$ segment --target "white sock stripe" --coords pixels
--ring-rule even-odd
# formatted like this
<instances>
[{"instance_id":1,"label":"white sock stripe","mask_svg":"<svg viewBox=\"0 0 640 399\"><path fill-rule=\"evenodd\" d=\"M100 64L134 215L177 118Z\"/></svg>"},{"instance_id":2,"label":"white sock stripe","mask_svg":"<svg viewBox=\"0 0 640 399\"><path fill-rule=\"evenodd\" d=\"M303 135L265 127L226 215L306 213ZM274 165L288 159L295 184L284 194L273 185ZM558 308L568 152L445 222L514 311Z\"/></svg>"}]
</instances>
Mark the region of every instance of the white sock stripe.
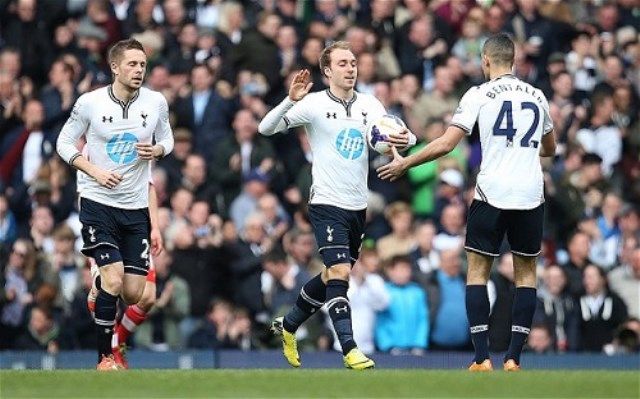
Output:
<instances>
[{"instance_id":1,"label":"white sock stripe","mask_svg":"<svg viewBox=\"0 0 640 399\"><path fill-rule=\"evenodd\" d=\"M489 328L487 324L483 325L470 326L470 331L472 334L481 332L488 331Z\"/></svg>"},{"instance_id":2,"label":"white sock stripe","mask_svg":"<svg viewBox=\"0 0 640 399\"><path fill-rule=\"evenodd\" d=\"M115 320L109 321L95 318L95 322L97 325L106 326L111 326L115 325Z\"/></svg>"},{"instance_id":3,"label":"white sock stripe","mask_svg":"<svg viewBox=\"0 0 640 399\"><path fill-rule=\"evenodd\" d=\"M318 252L321 252L326 249L349 249L349 246L347 245L331 245L327 246L319 247Z\"/></svg>"},{"instance_id":4,"label":"white sock stripe","mask_svg":"<svg viewBox=\"0 0 640 399\"><path fill-rule=\"evenodd\" d=\"M521 326L516 325L512 325L512 329L511 330L512 332L516 332L526 334L528 335L530 332L530 328L528 328Z\"/></svg>"},{"instance_id":5,"label":"white sock stripe","mask_svg":"<svg viewBox=\"0 0 640 399\"><path fill-rule=\"evenodd\" d=\"M134 332L137 326L125 313L121 321L121 325L127 330L130 332Z\"/></svg>"},{"instance_id":6,"label":"white sock stripe","mask_svg":"<svg viewBox=\"0 0 640 399\"><path fill-rule=\"evenodd\" d=\"M324 304L310 297L304 290L304 288L302 288L300 292L301 297L306 301L312 305L316 307L322 307L323 305Z\"/></svg>"},{"instance_id":7,"label":"white sock stripe","mask_svg":"<svg viewBox=\"0 0 640 399\"><path fill-rule=\"evenodd\" d=\"M347 298L341 297L336 297L326 303L327 310L339 303L343 302L349 304L349 302Z\"/></svg>"}]
</instances>

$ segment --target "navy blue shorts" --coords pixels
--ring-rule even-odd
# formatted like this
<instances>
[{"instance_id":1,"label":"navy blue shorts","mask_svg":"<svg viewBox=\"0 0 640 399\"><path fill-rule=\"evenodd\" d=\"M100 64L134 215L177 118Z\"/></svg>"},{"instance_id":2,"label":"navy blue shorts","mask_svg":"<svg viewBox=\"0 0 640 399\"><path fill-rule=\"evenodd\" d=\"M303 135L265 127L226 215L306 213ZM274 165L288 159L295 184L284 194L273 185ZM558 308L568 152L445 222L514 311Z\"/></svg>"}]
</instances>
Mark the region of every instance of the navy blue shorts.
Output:
<instances>
[{"instance_id":1,"label":"navy blue shorts","mask_svg":"<svg viewBox=\"0 0 640 399\"><path fill-rule=\"evenodd\" d=\"M136 209L122 209L109 206L81 197L79 217L82 224L82 235L84 243L81 251L84 255L93 257L99 265L114 263L121 260L124 265L125 273L141 275L146 276L149 268L150 222L148 208Z\"/></svg>"},{"instance_id":2,"label":"navy blue shorts","mask_svg":"<svg viewBox=\"0 0 640 399\"><path fill-rule=\"evenodd\" d=\"M366 210L351 211L329 205L313 204L309 204L309 216L314 232L321 256L326 267L330 267L336 264L347 263L353 265L359 256L362 241L364 234Z\"/></svg>"},{"instance_id":3,"label":"navy blue shorts","mask_svg":"<svg viewBox=\"0 0 640 399\"><path fill-rule=\"evenodd\" d=\"M470 206L467 227L465 249L474 252L489 256L498 257L502 242L506 233L512 253L520 256L533 257L539 255L541 249L544 213L544 203L531 210L505 210L497 208L483 201L474 200Z\"/></svg>"}]
</instances>

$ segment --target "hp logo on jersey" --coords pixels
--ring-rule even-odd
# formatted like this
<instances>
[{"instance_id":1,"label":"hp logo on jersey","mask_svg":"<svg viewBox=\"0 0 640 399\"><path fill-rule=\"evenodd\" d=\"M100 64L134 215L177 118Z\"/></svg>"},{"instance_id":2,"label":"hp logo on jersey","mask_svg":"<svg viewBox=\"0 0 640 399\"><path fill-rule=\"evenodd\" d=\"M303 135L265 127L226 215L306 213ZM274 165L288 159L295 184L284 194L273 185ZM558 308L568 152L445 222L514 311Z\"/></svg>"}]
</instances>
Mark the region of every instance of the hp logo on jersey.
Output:
<instances>
[{"instance_id":1,"label":"hp logo on jersey","mask_svg":"<svg viewBox=\"0 0 640 399\"><path fill-rule=\"evenodd\" d=\"M351 128L347 129L343 129L338 135L336 141L336 148L340 155L346 159L353 160L358 159L363 154L365 147L364 139L362 133L356 129Z\"/></svg>"},{"instance_id":2,"label":"hp logo on jersey","mask_svg":"<svg viewBox=\"0 0 640 399\"><path fill-rule=\"evenodd\" d=\"M135 145L138 141L137 137L131 133L127 132L118 134L110 139L106 146L106 151L110 159L117 164L128 164L133 162L137 157L137 153L135 147Z\"/></svg>"}]
</instances>

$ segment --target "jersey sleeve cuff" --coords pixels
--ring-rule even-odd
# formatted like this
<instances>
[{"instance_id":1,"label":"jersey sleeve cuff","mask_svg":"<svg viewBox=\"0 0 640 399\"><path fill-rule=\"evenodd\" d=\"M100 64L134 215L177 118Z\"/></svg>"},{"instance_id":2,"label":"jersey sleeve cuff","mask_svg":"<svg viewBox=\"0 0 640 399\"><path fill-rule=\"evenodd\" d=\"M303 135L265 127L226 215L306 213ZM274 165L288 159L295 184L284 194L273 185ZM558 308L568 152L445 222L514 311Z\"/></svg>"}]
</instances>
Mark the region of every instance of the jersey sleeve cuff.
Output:
<instances>
[{"instance_id":1,"label":"jersey sleeve cuff","mask_svg":"<svg viewBox=\"0 0 640 399\"><path fill-rule=\"evenodd\" d=\"M75 154L71 156L68 162L69 165L73 166L73 163L75 160L76 159L82 155L81 152L76 152Z\"/></svg>"},{"instance_id":2,"label":"jersey sleeve cuff","mask_svg":"<svg viewBox=\"0 0 640 399\"><path fill-rule=\"evenodd\" d=\"M471 132L471 129L463 125L458 123L453 122L449 124L451 125L449 126L454 126L463 130L468 136Z\"/></svg>"}]
</instances>

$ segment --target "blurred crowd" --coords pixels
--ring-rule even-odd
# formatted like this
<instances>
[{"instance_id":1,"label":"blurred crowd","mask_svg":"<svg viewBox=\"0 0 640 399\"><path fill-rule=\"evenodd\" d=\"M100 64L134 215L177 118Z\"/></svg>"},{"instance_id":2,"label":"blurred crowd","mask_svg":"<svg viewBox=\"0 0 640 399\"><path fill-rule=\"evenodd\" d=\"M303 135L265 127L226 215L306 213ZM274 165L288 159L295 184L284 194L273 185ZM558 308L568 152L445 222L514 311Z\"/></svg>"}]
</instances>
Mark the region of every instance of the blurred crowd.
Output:
<instances>
[{"instance_id":1,"label":"blurred crowd","mask_svg":"<svg viewBox=\"0 0 640 399\"><path fill-rule=\"evenodd\" d=\"M546 218L543 251L539 259L539 305L527 346L537 353L576 351L616 353L638 351L640 319L640 7L635 0L307 0L222 1L214 0L0 0L0 349L49 350L95 348L94 326L85 304L91 282L86 259L81 255L75 172L57 157L53 145L77 97L111 82L105 52L115 41L132 36L143 44L149 61L145 86L163 93L169 102L175 138L175 151L154 165L153 177L160 203L159 222L167 250L155 259L158 298L149 320L136 332L132 344L144 349L221 348L258 349L278 346L267 330L269 320L294 303L302 284L323 268L306 212L313 158L306 135L301 129L267 138L257 135L257 122L285 96L294 71L310 69L316 91L327 87L317 63L324 45L340 38L349 41L359 63L358 91L373 94L421 139L414 152L442 134L463 92L482 81L481 47L488 34L509 31L518 44L513 74L546 92L559 144L556 157L544 159ZM481 158L478 134L469 137L447 157L413 169L397 183L381 181L371 172L367 232L360 259L354 267L350 289L355 338L364 352L421 353L431 350L466 350L471 348L465 309L465 220ZM506 244L488 287L491 300L491 349L499 352L508 346L513 291L512 259ZM302 348L331 351L335 337L321 312L297 332ZM384 155L369 154L372 170L388 161Z\"/></svg>"}]
</instances>

